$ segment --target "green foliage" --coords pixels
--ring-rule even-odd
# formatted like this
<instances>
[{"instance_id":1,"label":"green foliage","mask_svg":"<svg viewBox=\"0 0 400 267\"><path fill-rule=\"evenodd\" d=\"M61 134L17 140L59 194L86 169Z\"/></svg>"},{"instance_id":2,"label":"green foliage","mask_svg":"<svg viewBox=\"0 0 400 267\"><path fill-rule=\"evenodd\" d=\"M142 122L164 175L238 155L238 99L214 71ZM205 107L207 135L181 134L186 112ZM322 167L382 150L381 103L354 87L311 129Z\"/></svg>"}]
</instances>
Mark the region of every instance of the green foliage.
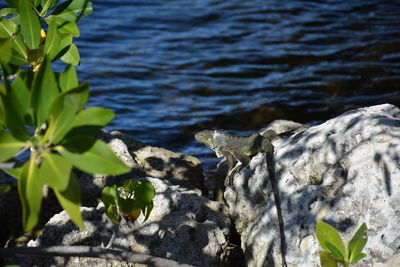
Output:
<instances>
[{"instance_id":1,"label":"green foliage","mask_svg":"<svg viewBox=\"0 0 400 267\"><path fill-rule=\"evenodd\" d=\"M148 180L141 181L137 181L133 179L125 180L122 187L118 187L115 185L103 189L101 198L105 206L106 215L115 223L119 225L119 215L123 216L126 220L135 221L139 216L141 211L145 217L144 221L147 220L153 207L153 199L155 195L155 190L152 184Z\"/></svg>"},{"instance_id":2,"label":"green foliage","mask_svg":"<svg viewBox=\"0 0 400 267\"><path fill-rule=\"evenodd\" d=\"M72 221L80 227L84 227L80 209L80 190L78 181L72 171L74 167L92 174L96 173L117 175L131 171L111 150L106 144L94 137L97 131L113 119L114 113L110 110L98 107L84 108L89 98L89 83L79 83L74 66L79 64L79 52L72 38L80 35L76 22L86 15L92 12L92 4L86 0L71 0L60 3L56 0L25 0L13 1L9 0L10 8L0 9L0 162L15 163L13 169L3 170L18 180L18 190L22 205L23 214L22 218L24 230L28 231L33 229L37 223L41 208L43 186L48 185L54 192L61 205L69 214ZM53 70L51 62L59 59L69 64L62 73L57 73ZM137 197L140 208L150 210L148 201L144 207L142 197ZM30 157L24 162L19 162L18 156L24 153ZM137 192L148 192L138 185ZM0 188L3 193L8 188Z\"/></svg>"},{"instance_id":3,"label":"green foliage","mask_svg":"<svg viewBox=\"0 0 400 267\"><path fill-rule=\"evenodd\" d=\"M364 222L356 232L346 248L343 242L335 228L328 224L319 220L316 226L316 232L317 238L320 244L324 250L320 252L320 261L322 267L334 267L338 266L338 262L344 266L347 266L356 262L367 255L361 252L366 245L368 237L366 236L367 228Z\"/></svg>"}]
</instances>

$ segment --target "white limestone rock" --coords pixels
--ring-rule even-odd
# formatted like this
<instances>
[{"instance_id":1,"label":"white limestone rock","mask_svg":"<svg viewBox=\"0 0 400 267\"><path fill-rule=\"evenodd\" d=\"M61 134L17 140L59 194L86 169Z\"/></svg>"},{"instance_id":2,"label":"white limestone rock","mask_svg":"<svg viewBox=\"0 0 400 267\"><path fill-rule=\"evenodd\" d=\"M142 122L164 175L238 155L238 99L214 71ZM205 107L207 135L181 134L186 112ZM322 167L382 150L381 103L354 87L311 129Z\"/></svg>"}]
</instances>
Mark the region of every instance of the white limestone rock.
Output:
<instances>
[{"instance_id":1,"label":"white limestone rock","mask_svg":"<svg viewBox=\"0 0 400 267\"><path fill-rule=\"evenodd\" d=\"M385 104L347 112L324 123L299 132L287 139L281 139L274 142L275 152L274 156L276 173L279 185L287 246L286 260L289 266L319 266L319 257L318 253L321 249L315 236L315 226L318 219L328 222L338 230L346 244L361 224L365 222L368 228L368 241L364 250L368 256L354 266L376 266L387 261L394 255L399 253L400 241L400 110L393 105ZM279 230L274 200L268 176L264 154L260 153L235 176L233 184L225 192L225 198L229 206L229 213L234 218L236 228L241 235L242 247L245 253L247 266L281 266Z\"/></svg>"},{"instance_id":2,"label":"white limestone rock","mask_svg":"<svg viewBox=\"0 0 400 267\"><path fill-rule=\"evenodd\" d=\"M148 220L143 223L143 216L133 223L124 221L118 226L112 223L106 216L102 205L97 208L81 207L86 227L84 231L79 230L70 220L65 211L55 215L46 225L42 234L34 241L30 241L29 246L74 245L105 246L110 241L113 231L115 231L115 238L112 244L111 248L158 256L197 266L219 266L225 259L225 249L228 244L230 223L225 206L219 203L211 201L201 196L198 190L190 190L153 177L149 179L157 191L154 201L154 208ZM103 259L69 257L68 259L57 257L52 260L44 259L36 259L30 262L24 261L21 266L48 266L52 265L63 266L81 266L85 264L92 266L106 263ZM113 262L113 266L127 266L126 263Z\"/></svg>"}]
</instances>

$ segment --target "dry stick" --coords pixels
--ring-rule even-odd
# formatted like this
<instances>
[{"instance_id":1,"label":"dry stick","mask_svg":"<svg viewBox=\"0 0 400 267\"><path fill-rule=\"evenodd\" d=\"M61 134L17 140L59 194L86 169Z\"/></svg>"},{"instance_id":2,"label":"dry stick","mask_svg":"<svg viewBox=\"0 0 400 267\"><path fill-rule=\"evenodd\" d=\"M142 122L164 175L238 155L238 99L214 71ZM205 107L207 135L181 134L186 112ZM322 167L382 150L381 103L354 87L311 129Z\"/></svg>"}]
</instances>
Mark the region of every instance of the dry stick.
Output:
<instances>
[{"instance_id":1,"label":"dry stick","mask_svg":"<svg viewBox=\"0 0 400 267\"><path fill-rule=\"evenodd\" d=\"M191 265L184 264L171 260L144 254L139 254L131 252L87 246L50 246L48 247L29 247L7 248L0 248L0 257L25 257L29 256L38 257L53 257L57 256L68 257L89 257L122 261L133 263L146 264L151 266L162 267L195 267Z\"/></svg>"}]
</instances>

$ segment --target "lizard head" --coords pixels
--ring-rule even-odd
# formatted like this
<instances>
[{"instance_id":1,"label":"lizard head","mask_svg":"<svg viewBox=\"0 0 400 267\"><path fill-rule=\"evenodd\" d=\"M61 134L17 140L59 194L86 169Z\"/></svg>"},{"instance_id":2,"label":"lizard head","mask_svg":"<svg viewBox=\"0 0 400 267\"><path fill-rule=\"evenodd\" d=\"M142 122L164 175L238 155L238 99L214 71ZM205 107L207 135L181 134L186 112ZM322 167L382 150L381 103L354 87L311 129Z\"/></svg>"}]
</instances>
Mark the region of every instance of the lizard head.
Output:
<instances>
[{"instance_id":1,"label":"lizard head","mask_svg":"<svg viewBox=\"0 0 400 267\"><path fill-rule=\"evenodd\" d=\"M214 146L213 136L214 132L209 130L203 130L205 131L201 131L195 134L195 139L199 142L211 148L215 147Z\"/></svg>"}]
</instances>

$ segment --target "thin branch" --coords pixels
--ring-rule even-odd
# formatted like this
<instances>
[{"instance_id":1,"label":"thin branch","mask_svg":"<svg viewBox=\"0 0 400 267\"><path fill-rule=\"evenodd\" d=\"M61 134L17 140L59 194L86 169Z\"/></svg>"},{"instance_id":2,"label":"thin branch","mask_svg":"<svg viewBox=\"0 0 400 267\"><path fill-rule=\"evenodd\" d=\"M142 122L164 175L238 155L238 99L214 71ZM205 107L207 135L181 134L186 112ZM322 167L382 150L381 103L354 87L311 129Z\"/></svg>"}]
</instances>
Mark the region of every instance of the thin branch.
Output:
<instances>
[{"instance_id":1,"label":"thin branch","mask_svg":"<svg viewBox=\"0 0 400 267\"><path fill-rule=\"evenodd\" d=\"M195 267L191 265L184 264L171 260L144 254L139 254L131 252L87 246L51 246L49 247L29 247L7 248L0 248L0 257L52 257L58 256L65 257L89 257L113 260L124 261L132 263L146 264L151 266L162 267Z\"/></svg>"}]
</instances>

